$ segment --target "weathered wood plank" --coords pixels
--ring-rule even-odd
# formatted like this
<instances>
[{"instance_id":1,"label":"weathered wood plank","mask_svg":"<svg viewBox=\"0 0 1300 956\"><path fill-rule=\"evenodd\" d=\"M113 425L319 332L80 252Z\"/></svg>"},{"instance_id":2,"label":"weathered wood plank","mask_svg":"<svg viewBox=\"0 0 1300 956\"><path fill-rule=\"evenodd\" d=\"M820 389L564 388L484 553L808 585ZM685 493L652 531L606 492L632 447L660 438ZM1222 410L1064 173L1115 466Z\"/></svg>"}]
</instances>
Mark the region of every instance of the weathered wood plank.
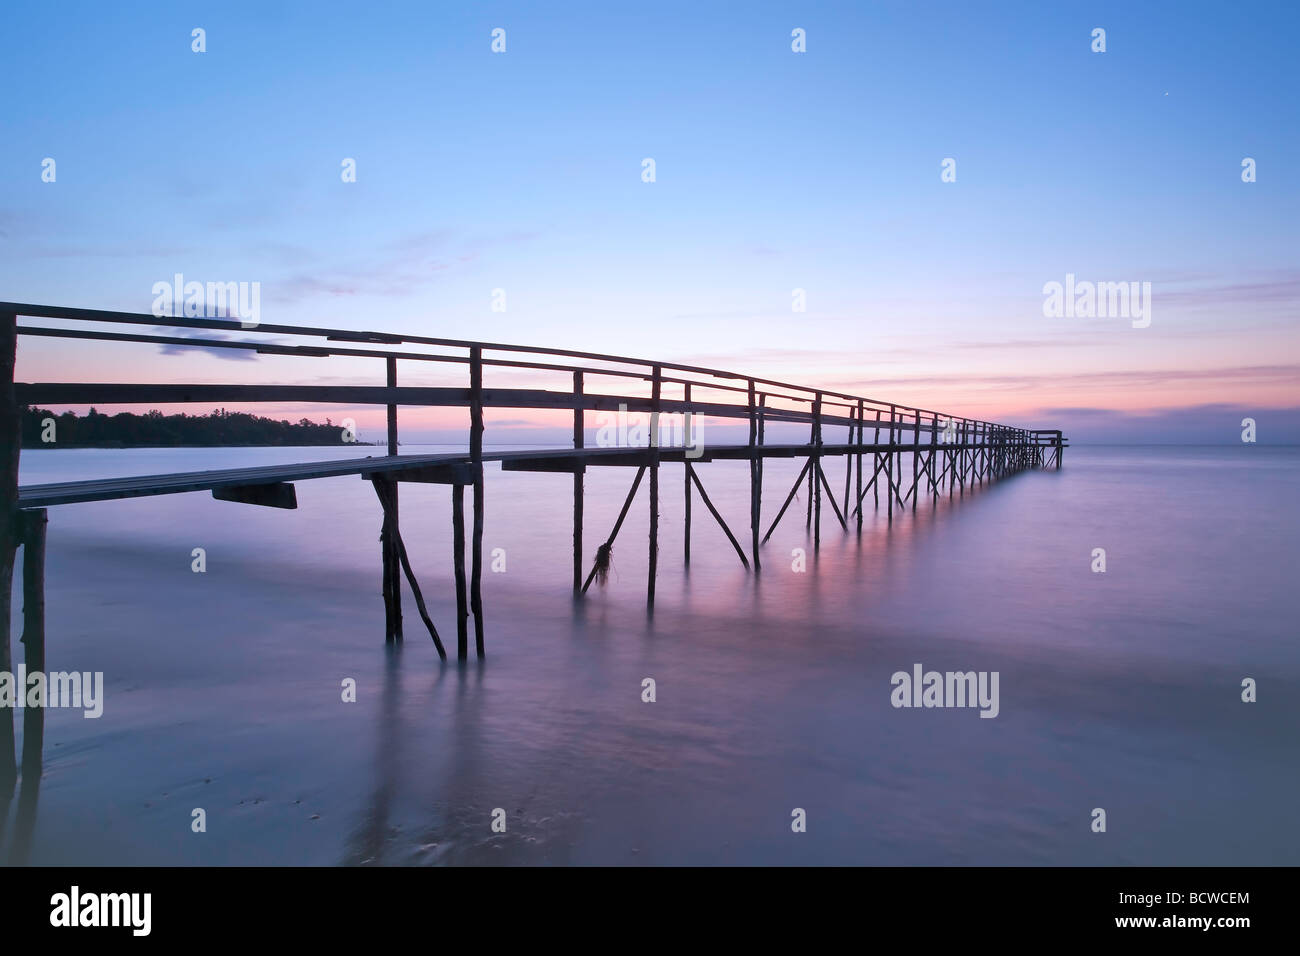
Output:
<instances>
[{"instance_id":1,"label":"weathered wood plank","mask_svg":"<svg viewBox=\"0 0 1300 956\"><path fill-rule=\"evenodd\" d=\"M213 498L219 500L292 510L297 508L295 486L291 483L277 482L273 483L223 486L211 489Z\"/></svg>"}]
</instances>

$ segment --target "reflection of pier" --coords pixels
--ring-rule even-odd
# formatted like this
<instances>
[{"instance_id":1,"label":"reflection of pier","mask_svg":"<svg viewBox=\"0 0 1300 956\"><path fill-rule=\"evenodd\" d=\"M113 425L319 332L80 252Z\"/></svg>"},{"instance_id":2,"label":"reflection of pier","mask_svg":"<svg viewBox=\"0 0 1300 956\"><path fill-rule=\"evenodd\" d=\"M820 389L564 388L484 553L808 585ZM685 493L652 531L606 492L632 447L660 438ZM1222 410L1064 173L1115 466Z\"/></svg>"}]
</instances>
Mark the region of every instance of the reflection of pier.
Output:
<instances>
[{"instance_id":1,"label":"reflection of pier","mask_svg":"<svg viewBox=\"0 0 1300 956\"><path fill-rule=\"evenodd\" d=\"M642 483L648 477L650 529L647 601L653 606L657 561L661 466L682 463L685 501L685 563L690 561L692 500L697 493L747 568L760 571L760 548L806 483L808 525L819 547L824 500L842 529L862 526L862 507L869 494L874 507L915 509L923 494L937 498L1032 467L1060 466L1064 441L1059 431L1029 430L714 369L596 353L352 330L261 324L248 330L235 321L0 303L0 424L4 453L0 468L0 671L12 671L8 628L13 566L19 545L24 555L24 635L27 670L44 669L43 568L46 509L59 504L202 491L224 501L296 509L295 481L355 474L371 482L381 505L382 586L389 642L402 637L401 580L403 574L440 655L446 655L407 556L399 526L399 482L443 483L451 487L458 657L466 659L471 615L477 654L485 653L481 588L484 511L483 464L499 461L504 470L570 473L573 477L573 590L580 596L607 563L611 547ZM296 402L386 406L388 456L17 487L22 409L35 405L149 405ZM308 358L363 357L384 362L384 386L200 384L14 383L15 344L19 335L223 350ZM586 412L624 410L649 416L649 436L660 435L661 416L683 416L685 437L697 417L747 422L749 440L740 444L678 447L587 448L584 437ZM572 449L483 452L485 408L546 410L572 416ZM398 455L398 405L468 408L468 452L436 455ZM583 477L588 467L635 467L635 477L612 533L600 543L588 574L583 545ZM750 462L750 528L746 547L714 508L701 477L701 464L730 459ZM806 460L765 535L762 530L763 464L774 457ZM398 385L398 362L466 366L466 388ZM0 789L9 794L16 772L12 709L0 708ZM24 764L31 750L39 767L40 708L24 710ZM487 373L549 378L552 388L487 387ZM806 425L807 443L767 442L768 426ZM822 462L844 457L843 491L838 497ZM466 574L465 487L472 489L469 570ZM209 330L211 337L162 333L172 329ZM843 428L844 441L825 441L825 428ZM17 324L19 315L55 324ZM319 344L284 345L285 336Z\"/></svg>"}]
</instances>

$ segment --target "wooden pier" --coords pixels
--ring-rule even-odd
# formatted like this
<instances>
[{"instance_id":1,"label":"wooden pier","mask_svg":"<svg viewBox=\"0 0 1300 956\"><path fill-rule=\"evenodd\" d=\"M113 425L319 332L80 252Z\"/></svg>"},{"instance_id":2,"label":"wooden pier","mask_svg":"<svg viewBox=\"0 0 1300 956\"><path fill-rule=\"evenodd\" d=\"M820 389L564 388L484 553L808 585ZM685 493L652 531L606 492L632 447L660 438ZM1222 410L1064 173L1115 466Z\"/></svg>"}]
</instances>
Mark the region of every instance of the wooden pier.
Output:
<instances>
[{"instance_id":1,"label":"wooden pier","mask_svg":"<svg viewBox=\"0 0 1300 956\"><path fill-rule=\"evenodd\" d=\"M400 530L399 488L402 481L450 485L458 659L466 659L471 618L477 656L486 653L481 583L485 512L484 465L498 462L503 470L571 473L573 477L573 593L580 599L607 568L612 547L646 477L650 523L647 604L654 604L662 466L682 464L685 523L683 562L690 563L692 504L697 495L748 570L761 573L760 551L803 487L807 489L805 523L819 549L825 504L842 530L862 532L864 506L915 510L922 495L937 499L1031 468L1060 467L1066 442L1060 431L1020 428L710 368L597 353L367 331L264 324L245 329L237 320L173 317L0 302L0 671L13 671L9 628L14 562L22 546L24 567L24 644L28 669L44 661L44 541L48 509L61 504L204 491L225 502L296 509L295 482L354 474L370 482L378 499L381 528L381 584L387 641L402 640L402 576L440 656L447 655L410 563ZM18 486L22 410L30 406L260 403L268 401L386 407L387 454L334 461ZM382 386L229 384L22 383L14 380L16 343L20 335L307 357L365 357L384 367ZM572 416L572 448L484 452L484 410L501 408L557 411ZM398 407L462 407L469 410L468 452L428 455L398 455ZM634 468L630 488L614 526L588 557L584 547L584 476L589 467ZM716 460L743 460L750 464L750 528L738 538L709 498L700 466ZM643 447L586 447L587 412L648 414L650 444ZM763 467L768 458L803 459L803 466L764 533ZM462 388L400 385L399 362L464 365L468 380ZM747 424L747 442L691 445L692 423L706 418ZM0 707L0 793L16 778L13 709ZM549 375L564 389L489 387L485 373ZM769 427L806 426L809 440L799 443L766 441ZM659 442L664 416L681 417L682 446ZM24 761L39 760L40 732L34 727L24 734ZM825 463L844 458L843 484L838 496ZM468 574L464 491L471 488ZM826 429L842 429L843 441L827 441ZM39 708L27 708L23 720L40 720Z\"/></svg>"}]
</instances>

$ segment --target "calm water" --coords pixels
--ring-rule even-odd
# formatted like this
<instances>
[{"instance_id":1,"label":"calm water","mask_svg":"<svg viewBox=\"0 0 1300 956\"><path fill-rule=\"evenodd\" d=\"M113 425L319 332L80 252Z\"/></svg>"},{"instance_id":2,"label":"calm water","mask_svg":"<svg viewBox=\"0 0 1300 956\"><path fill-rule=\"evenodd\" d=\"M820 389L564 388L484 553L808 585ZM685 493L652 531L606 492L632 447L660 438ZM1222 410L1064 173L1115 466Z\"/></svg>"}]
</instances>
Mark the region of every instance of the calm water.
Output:
<instances>
[{"instance_id":1,"label":"calm water","mask_svg":"<svg viewBox=\"0 0 1300 956\"><path fill-rule=\"evenodd\" d=\"M820 558L793 572L792 549L812 548L797 504L765 549L762 576L747 574L697 498L690 574L681 567L682 471L665 465L657 612L645 615L646 485L617 541L609 584L576 608L570 597L570 477L488 471L485 553L505 549L506 573L484 573L488 661L441 665L406 593L406 643L393 653L384 646L376 498L358 477L299 483L297 512L215 502L207 493L52 508L48 564L48 668L105 672L104 717L51 710L30 862L226 864L788 864L1299 864L1300 651L1296 638L1300 451L1243 445L1239 448L1072 448L1063 470L1027 474L888 522L869 508L862 537L841 534L828 506ZM342 456L338 449L31 451L23 456L24 483ZM448 488L402 485L403 528L413 564L445 641L455 646ZM975 709L893 709L889 675L919 662L927 669L1000 672L1000 716L982 720ZM626 468L588 472L587 553L608 533L633 475ZM747 532L747 466L705 464L701 478L739 536ZM795 462L767 465L766 523L795 478ZM1240 702L1240 681L1257 679L1259 702ZM1092 808L1107 809L1108 832L1090 832ZM791 833L791 809L807 810L807 833ZM360 700L342 703L340 682L354 677ZM207 810L207 833L190 832L193 808ZM1095 547L1107 549L1107 573L1089 571ZM194 547L207 549L207 573L190 571ZM507 833L490 831L492 809L507 810ZM644 677L657 681L657 702L641 702ZM842 488L842 463L830 463L831 485Z\"/></svg>"}]
</instances>

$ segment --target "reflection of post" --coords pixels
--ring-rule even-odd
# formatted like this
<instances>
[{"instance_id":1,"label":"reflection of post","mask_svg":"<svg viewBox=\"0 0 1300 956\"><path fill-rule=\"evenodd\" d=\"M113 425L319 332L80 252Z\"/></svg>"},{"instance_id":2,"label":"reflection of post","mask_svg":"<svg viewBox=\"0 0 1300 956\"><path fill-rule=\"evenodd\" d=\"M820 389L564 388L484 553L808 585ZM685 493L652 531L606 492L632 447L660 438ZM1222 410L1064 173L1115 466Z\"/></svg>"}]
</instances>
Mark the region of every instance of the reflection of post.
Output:
<instances>
[{"instance_id":1,"label":"reflection of post","mask_svg":"<svg viewBox=\"0 0 1300 956\"><path fill-rule=\"evenodd\" d=\"M17 503L19 460L21 441L21 410L17 404L14 382L16 350L16 315L12 313L0 314L0 440L0 502L0 672L13 673L10 637L13 566L20 533ZM16 780L17 773L14 734L14 708L0 706L0 792L7 799Z\"/></svg>"},{"instance_id":2,"label":"reflection of post","mask_svg":"<svg viewBox=\"0 0 1300 956\"><path fill-rule=\"evenodd\" d=\"M45 555L47 512L44 508L23 512L23 632L21 640L24 646L24 664L28 674L45 673ZM24 787L38 779L41 771L43 739L44 707L28 707L24 709L22 767ZM25 688L19 688L18 693L25 693Z\"/></svg>"}]
</instances>

